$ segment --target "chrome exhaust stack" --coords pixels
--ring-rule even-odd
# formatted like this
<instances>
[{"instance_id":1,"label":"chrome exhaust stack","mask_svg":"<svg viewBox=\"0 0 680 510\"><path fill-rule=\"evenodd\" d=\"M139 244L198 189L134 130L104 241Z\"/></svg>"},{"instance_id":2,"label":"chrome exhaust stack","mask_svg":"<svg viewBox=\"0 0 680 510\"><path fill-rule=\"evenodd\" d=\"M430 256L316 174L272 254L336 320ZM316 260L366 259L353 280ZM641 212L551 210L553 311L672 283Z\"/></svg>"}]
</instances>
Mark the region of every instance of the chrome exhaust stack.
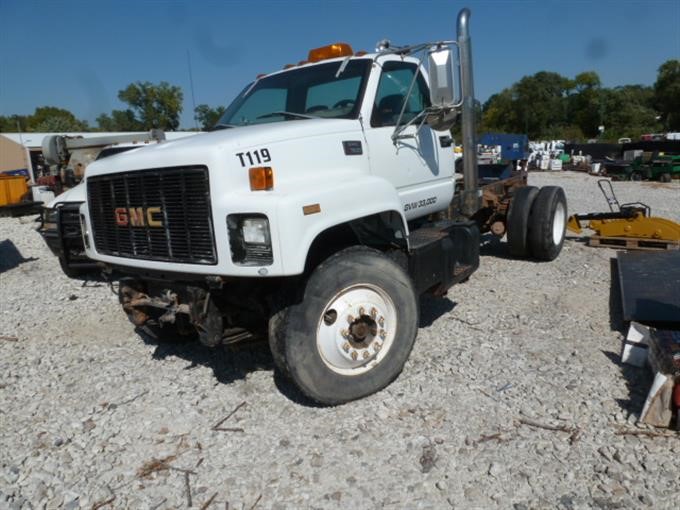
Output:
<instances>
[{"instance_id":1,"label":"chrome exhaust stack","mask_svg":"<svg viewBox=\"0 0 680 510\"><path fill-rule=\"evenodd\" d=\"M459 66L461 94L461 125L462 135L464 188L461 203L461 212L466 216L471 216L479 209L480 201L478 190L478 181L477 158L475 102L474 91L471 43L469 28L469 19L471 14L469 8L464 8L459 12L457 22L457 40L460 61Z\"/></svg>"}]
</instances>

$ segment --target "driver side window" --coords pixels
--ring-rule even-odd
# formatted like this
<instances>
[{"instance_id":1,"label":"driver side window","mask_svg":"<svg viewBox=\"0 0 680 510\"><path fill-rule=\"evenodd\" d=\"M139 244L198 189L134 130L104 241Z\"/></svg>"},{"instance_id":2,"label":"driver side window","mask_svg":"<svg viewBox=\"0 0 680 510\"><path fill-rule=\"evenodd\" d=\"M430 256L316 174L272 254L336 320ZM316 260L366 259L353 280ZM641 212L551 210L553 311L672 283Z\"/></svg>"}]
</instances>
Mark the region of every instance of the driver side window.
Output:
<instances>
[{"instance_id":1,"label":"driver side window","mask_svg":"<svg viewBox=\"0 0 680 510\"><path fill-rule=\"evenodd\" d=\"M404 103L407 102L402 119L402 124L408 122L429 105L429 95L425 81L416 64L394 61L384 63L375 100L371 122L371 127L395 126ZM419 73L410 96L406 97L415 73Z\"/></svg>"}]
</instances>

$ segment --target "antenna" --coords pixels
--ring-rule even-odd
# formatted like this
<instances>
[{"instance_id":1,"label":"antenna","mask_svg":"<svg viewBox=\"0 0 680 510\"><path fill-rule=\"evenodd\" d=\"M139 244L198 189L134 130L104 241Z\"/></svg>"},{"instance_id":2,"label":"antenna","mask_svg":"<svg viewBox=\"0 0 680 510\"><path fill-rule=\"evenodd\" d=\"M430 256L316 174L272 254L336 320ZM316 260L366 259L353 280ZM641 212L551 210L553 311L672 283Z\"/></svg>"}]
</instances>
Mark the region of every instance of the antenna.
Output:
<instances>
[{"instance_id":1,"label":"antenna","mask_svg":"<svg viewBox=\"0 0 680 510\"><path fill-rule=\"evenodd\" d=\"M196 113L196 104L195 100L193 80L191 62L190 53L187 49L187 56L188 66L190 85L190 89L192 101L193 109L193 114L194 124L197 131L198 127Z\"/></svg>"}]
</instances>

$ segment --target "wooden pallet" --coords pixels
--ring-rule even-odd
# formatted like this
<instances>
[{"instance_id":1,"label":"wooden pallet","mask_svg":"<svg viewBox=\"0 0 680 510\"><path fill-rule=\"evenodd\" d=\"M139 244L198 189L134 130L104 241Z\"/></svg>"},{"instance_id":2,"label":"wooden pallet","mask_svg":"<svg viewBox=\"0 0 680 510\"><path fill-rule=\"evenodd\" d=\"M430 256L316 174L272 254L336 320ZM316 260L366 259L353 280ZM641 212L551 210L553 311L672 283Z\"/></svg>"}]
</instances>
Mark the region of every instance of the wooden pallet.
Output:
<instances>
[{"instance_id":1,"label":"wooden pallet","mask_svg":"<svg viewBox=\"0 0 680 510\"><path fill-rule=\"evenodd\" d=\"M680 241L648 239L644 238L616 237L590 236L589 239L589 246L597 247L618 248L629 250L644 250L648 251L671 250L680 250Z\"/></svg>"}]
</instances>

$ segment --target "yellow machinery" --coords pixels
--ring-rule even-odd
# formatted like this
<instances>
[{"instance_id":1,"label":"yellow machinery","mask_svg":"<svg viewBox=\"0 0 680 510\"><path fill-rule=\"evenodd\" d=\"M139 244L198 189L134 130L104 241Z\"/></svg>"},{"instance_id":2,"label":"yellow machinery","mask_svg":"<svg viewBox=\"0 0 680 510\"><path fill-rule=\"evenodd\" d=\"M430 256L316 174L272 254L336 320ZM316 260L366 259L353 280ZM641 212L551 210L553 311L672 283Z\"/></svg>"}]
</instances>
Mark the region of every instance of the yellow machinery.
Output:
<instances>
[{"instance_id":1,"label":"yellow machinery","mask_svg":"<svg viewBox=\"0 0 680 510\"><path fill-rule=\"evenodd\" d=\"M8 175L0 172L0 217L5 216L20 216L28 214L38 213L42 203L41 201L34 201L25 177L21 175Z\"/></svg>"},{"instance_id":2,"label":"yellow machinery","mask_svg":"<svg viewBox=\"0 0 680 510\"><path fill-rule=\"evenodd\" d=\"M21 175L12 175L0 174L0 207L16 204L22 201L22 200L28 192L28 188L25 177Z\"/></svg>"},{"instance_id":3,"label":"yellow machinery","mask_svg":"<svg viewBox=\"0 0 680 510\"><path fill-rule=\"evenodd\" d=\"M591 240L596 240L595 245L612 245L621 244L629 248L671 248L680 246L680 224L664 218L651 216L651 211L648 205L640 203L633 203L620 205L613 191L611 182L607 180L599 180L598 184L608 203L611 212L580 214L572 215L568 220L567 228L577 234L581 234L582 230L580 221L588 220L588 228L597 233ZM663 241L668 242L654 245L644 243L648 241ZM639 241L638 245L630 242L618 243L610 241Z\"/></svg>"}]
</instances>

